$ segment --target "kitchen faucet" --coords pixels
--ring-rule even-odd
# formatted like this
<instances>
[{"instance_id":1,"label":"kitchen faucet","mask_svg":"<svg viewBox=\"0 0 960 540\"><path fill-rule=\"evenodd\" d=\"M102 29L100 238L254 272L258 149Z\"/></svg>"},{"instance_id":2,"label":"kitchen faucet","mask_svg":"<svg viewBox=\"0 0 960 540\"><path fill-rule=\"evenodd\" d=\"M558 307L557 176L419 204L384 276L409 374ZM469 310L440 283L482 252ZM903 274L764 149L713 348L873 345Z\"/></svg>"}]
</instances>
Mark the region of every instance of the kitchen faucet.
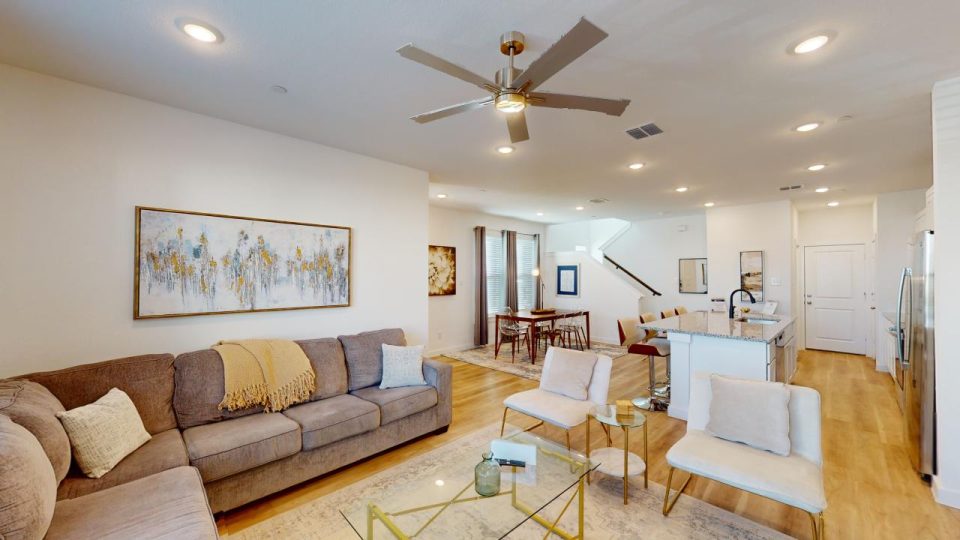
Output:
<instances>
[{"instance_id":1,"label":"kitchen faucet","mask_svg":"<svg viewBox=\"0 0 960 540\"><path fill-rule=\"evenodd\" d=\"M734 318L734 306L733 301L734 295L738 292L743 292L747 294L751 302L751 303L755 304L756 302L755 298L750 292L743 288L739 288L731 292L729 299L729 318L732 319Z\"/></svg>"}]
</instances>

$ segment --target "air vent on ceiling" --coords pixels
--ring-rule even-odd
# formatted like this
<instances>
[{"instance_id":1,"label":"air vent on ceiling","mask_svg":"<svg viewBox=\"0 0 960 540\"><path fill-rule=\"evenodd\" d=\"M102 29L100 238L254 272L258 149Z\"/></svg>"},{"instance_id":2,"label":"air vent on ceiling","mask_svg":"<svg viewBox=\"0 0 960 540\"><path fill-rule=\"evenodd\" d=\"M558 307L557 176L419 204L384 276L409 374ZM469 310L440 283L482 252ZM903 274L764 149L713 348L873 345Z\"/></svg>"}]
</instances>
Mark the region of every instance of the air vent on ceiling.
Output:
<instances>
[{"instance_id":1,"label":"air vent on ceiling","mask_svg":"<svg viewBox=\"0 0 960 540\"><path fill-rule=\"evenodd\" d=\"M626 131L626 133L635 139L640 139L656 135L663 133L663 130L658 127L655 123L648 123L648 124L635 128Z\"/></svg>"},{"instance_id":2,"label":"air vent on ceiling","mask_svg":"<svg viewBox=\"0 0 960 540\"><path fill-rule=\"evenodd\" d=\"M609 202L609 200L605 198L596 198L589 201L594 204L603 204Z\"/></svg>"},{"instance_id":3,"label":"air vent on ceiling","mask_svg":"<svg viewBox=\"0 0 960 540\"><path fill-rule=\"evenodd\" d=\"M783 186L778 189L783 192L788 191L792 191L801 190L803 187L803 185L792 185L788 186Z\"/></svg>"}]
</instances>

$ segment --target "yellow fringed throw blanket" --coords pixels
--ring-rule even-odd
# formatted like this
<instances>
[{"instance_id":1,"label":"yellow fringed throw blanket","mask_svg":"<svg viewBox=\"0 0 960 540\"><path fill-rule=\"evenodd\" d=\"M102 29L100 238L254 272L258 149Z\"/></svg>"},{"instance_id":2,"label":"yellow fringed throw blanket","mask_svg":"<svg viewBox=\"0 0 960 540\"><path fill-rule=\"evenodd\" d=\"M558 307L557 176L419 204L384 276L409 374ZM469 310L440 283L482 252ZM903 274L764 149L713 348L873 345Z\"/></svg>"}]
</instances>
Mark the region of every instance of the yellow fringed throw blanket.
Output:
<instances>
[{"instance_id":1,"label":"yellow fringed throw blanket","mask_svg":"<svg viewBox=\"0 0 960 540\"><path fill-rule=\"evenodd\" d=\"M223 361L225 394L219 409L236 410L261 405L269 412L279 411L309 398L316 389L316 376L308 359L301 348L295 342L287 340L231 340L221 342L213 347L220 355Z\"/></svg>"}]
</instances>

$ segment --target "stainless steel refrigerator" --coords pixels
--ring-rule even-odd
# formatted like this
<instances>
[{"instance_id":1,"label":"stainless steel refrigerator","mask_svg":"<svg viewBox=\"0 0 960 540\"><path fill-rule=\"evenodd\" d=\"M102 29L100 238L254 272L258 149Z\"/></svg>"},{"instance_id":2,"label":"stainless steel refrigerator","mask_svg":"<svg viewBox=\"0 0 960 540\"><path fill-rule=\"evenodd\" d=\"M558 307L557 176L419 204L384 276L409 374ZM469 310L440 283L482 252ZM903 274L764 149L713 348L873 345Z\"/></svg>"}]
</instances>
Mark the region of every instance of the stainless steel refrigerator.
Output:
<instances>
[{"instance_id":1,"label":"stainless steel refrigerator","mask_svg":"<svg viewBox=\"0 0 960 540\"><path fill-rule=\"evenodd\" d=\"M913 244L913 266L903 269L899 291L900 304L897 315L898 340L897 347L896 377L904 420L904 435L910 457L914 467L921 475L928 476L936 473L936 434L934 338L934 272L933 265L934 231L927 230L917 234Z\"/></svg>"}]
</instances>

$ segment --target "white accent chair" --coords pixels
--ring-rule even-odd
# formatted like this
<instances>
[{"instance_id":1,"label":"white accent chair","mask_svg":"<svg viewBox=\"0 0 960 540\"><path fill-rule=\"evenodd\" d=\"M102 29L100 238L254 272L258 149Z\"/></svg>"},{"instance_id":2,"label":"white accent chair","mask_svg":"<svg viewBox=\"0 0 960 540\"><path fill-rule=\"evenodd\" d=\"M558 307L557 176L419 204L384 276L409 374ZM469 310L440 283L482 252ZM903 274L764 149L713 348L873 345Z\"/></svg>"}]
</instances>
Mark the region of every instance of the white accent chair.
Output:
<instances>
[{"instance_id":1,"label":"white accent chair","mask_svg":"<svg viewBox=\"0 0 960 540\"><path fill-rule=\"evenodd\" d=\"M504 409L500 434L503 435L508 411L512 410L540 421L525 430L529 431L547 422L566 431L566 445L570 449L570 430L586 422L589 413L594 406L607 404L609 385L612 368L612 358L587 351L578 351L549 347L544 360L540 388L525 391L514 394L504 400ZM582 401L542 389L543 380L552 368L554 356L559 349L565 354L574 354L597 358L587 390L587 400Z\"/></svg>"},{"instance_id":2,"label":"white accent chair","mask_svg":"<svg viewBox=\"0 0 960 540\"><path fill-rule=\"evenodd\" d=\"M698 475L805 511L810 515L813 537L823 540L823 513L827 503L823 484L822 463L820 394L811 388L790 385L789 420L790 455L783 456L712 436L705 429L709 421L711 396L712 398L710 373L698 372L693 377L689 404L687 432L667 453L667 461L670 466L662 514L668 514L693 476ZM675 469L686 471L690 475L671 498L671 487Z\"/></svg>"}]
</instances>

